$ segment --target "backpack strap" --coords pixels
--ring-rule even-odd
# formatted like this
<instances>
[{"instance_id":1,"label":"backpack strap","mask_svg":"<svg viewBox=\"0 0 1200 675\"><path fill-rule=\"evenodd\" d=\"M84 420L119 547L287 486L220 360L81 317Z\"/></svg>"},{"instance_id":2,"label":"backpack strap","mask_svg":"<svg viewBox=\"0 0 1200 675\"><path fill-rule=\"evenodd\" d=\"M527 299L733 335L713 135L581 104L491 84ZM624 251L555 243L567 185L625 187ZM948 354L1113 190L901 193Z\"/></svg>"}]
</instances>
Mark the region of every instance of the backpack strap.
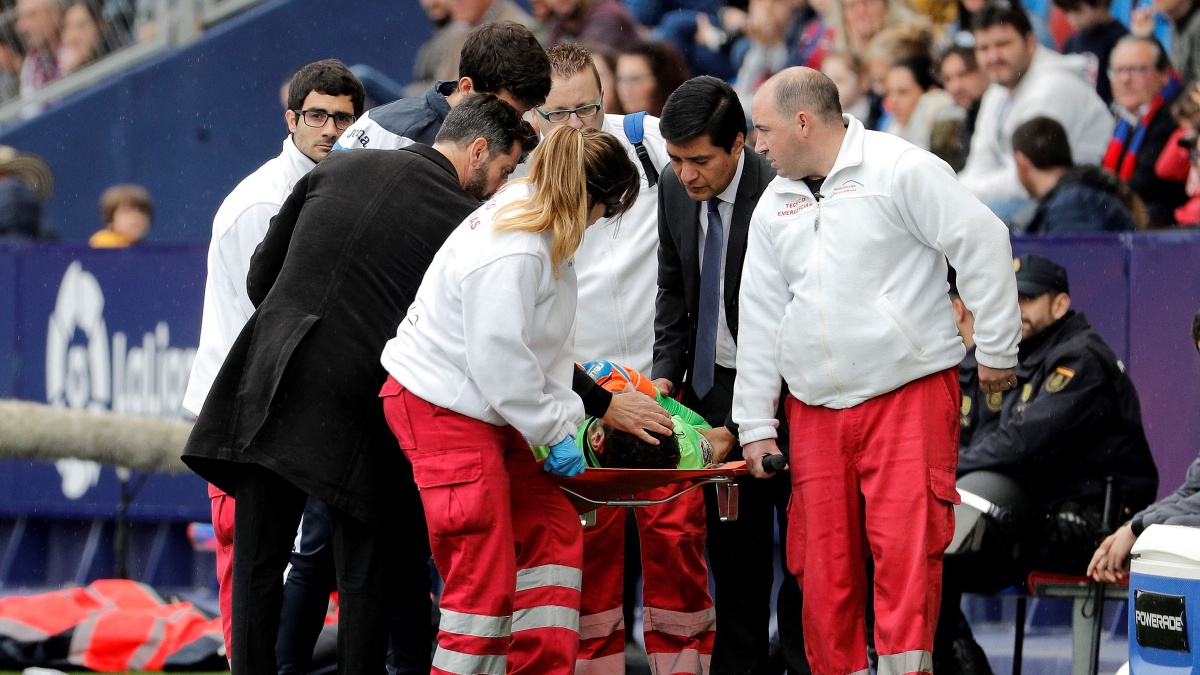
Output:
<instances>
[{"instance_id":1,"label":"backpack strap","mask_svg":"<svg viewBox=\"0 0 1200 675\"><path fill-rule=\"evenodd\" d=\"M650 187L654 187L659 179L659 173L653 164L643 143L644 135L644 119L647 113L644 111L632 114L625 115L623 121L623 127L627 138L632 144L645 172Z\"/></svg>"}]
</instances>

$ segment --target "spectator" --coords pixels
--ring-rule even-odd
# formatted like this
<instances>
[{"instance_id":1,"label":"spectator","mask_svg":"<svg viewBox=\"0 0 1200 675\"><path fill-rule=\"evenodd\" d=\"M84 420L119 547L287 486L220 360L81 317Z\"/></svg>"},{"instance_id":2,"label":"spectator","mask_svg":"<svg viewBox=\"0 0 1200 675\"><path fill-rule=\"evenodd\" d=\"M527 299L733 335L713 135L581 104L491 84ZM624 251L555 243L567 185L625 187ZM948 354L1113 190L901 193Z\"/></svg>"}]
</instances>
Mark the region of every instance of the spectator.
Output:
<instances>
[{"instance_id":1,"label":"spectator","mask_svg":"<svg viewBox=\"0 0 1200 675\"><path fill-rule=\"evenodd\" d=\"M989 4L989 0L957 0L957 15L954 21L949 24L944 32L945 37L950 44L971 47L975 47L975 39L973 28L976 18L983 9ZM1057 49L1057 44L1047 22L1043 18L1032 12L1021 3L1016 3L1029 20L1035 35L1039 44L1053 50Z\"/></svg>"},{"instance_id":2,"label":"spectator","mask_svg":"<svg viewBox=\"0 0 1200 675\"><path fill-rule=\"evenodd\" d=\"M968 157L982 98L989 83L978 67L974 48L957 45L953 45L943 54L940 65L940 72L943 85L946 91L965 113L961 124L955 137L948 139L948 144L954 144L957 154L953 161L946 159L956 171L961 171Z\"/></svg>"},{"instance_id":3,"label":"spectator","mask_svg":"<svg viewBox=\"0 0 1200 675\"><path fill-rule=\"evenodd\" d=\"M635 43L621 51L617 59L616 76L616 92L622 108L628 113L644 111L656 117L660 115L667 98L677 87L689 78L687 66L683 58L675 48L664 42Z\"/></svg>"},{"instance_id":4,"label":"spectator","mask_svg":"<svg viewBox=\"0 0 1200 675\"><path fill-rule=\"evenodd\" d=\"M546 0L552 16L546 45L552 46L566 42L585 43L601 43L620 51L630 47L639 40L638 26L632 15L619 0Z\"/></svg>"},{"instance_id":5,"label":"spectator","mask_svg":"<svg viewBox=\"0 0 1200 675\"><path fill-rule=\"evenodd\" d=\"M425 82L425 89L435 81L450 80L458 77L461 50L471 32L484 24L502 21L512 21L527 27L534 23L533 18L512 0L453 0L449 5L452 20L441 33L440 39L437 33L429 40L439 40L428 46L431 53L425 56L432 60L435 65L432 79Z\"/></svg>"},{"instance_id":6,"label":"spectator","mask_svg":"<svg viewBox=\"0 0 1200 675\"><path fill-rule=\"evenodd\" d=\"M931 150L931 131L948 109L954 109L953 99L943 90L938 87L933 75L932 59L927 54L903 58L889 70L884 81L885 96L884 104L891 118L882 130L900 137L925 150Z\"/></svg>"},{"instance_id":7,"label":"spectator","mask_svg":"<svg viewBox=\"0 0 1200 675\"><path fill-rule=\"evenodd\" d=\"M1200 456L1188 468L1184 483L1173 493L1144 509L1104 540L1096 550L1087 569L1087 574L1098 582L1118 583L1128 575L1131 560L1130 553L1136 538L1148 527L1154 524L1181 525L1195 527L1200 526ZM1191 334L1193 344L1200 352L1200 312L1194 315Z\"/></svg>"},{"instance_id":8,"label":"spectator","mask_svg":"<svg viewBox=\"0 0 1200 675\"><path fill-rule=\"evenodd\" d=\"M1055 5L1061 9L1076 32L1064 41L1062 48L1063 54L1087 54L1092 61L1091 67L1094 73L1097 93L1106 104L1112 104L1112 94L1109 76L1109 58L1118 41L1129 32L1125 25L1115 19L1110 10L1111 0L1053 0Z\"/></svg>"},{"instance_id":9,"label":"spectator","mask_svg":"<svg viewBox=\"0 0 1200 675\"><path fill-rule=\"evenodd\" d=\"M1180 74L1181 81L1190 82L1200 81L1200 10L1200 4L1195 0L1153 0L1152 2L1133 11L1131 18L1131 29L1134 34L1144 37L1152 36L1155 29L1154 15L1159 12L1167 18L1170 29L1171 61Z\"/></svg>"},{"instance_id":10,"label":"spectator","mask_svg":"<svg viewBox=\"0 0 1200 675\"><path fill-rule=\"evenodd\" d=\"M57 0L17 0L15 7L17 18L16 27L25 47L26 56L20 75L20 96L27 96L37 91L61 76L56 53L60 44L62 24L62 7Z\"/></svg>"},{"instance_id":11,"label":"spectator","mask_svg":"<svg viewBox=\"0 0 1200 675\"><path fill-rule=\"evenodd\" d=\"M413 80L406 88L406 95L413 96L419 95L427 89L438 79L439 59L445 55L445 44L449 39L450 28L452 20L450 0L418 0L433 28L433 33L419 48L413 66ZM287 83L285 83L283 96L286 97Z\"/></svg>"},{"instance_id":12,"label":"spectator","mask_svg":"<svg viewBox=\"0 0 1200 675\"><path fill-rule=\"evenodd\" d=\"M941 612L934 649L935 671L940 675L987 671L985 663L954 663L958 654L982 654L966 626L959 606L963 590L993 591L1024 579L1031 569L1077 574L1085 569L1094 549L1105 500L1105 478L1113 476L1118 512L1131 514L1149 504L1157 490L1158 476L1143 429L1137 392L1124 366L1082 313L1072 310L1067 270L1046 258L1027 255L1014 261L1022 324L1016 389L975 399L1000 416L988 433L974 433L969 445L959 447L958 476L977 471L993 471L1009 477L1025 489L1034 508L1046 515L1044 529L1032 534L1020 557L963 560L946 556Z\"/></svg>"},{"instance_id":13,"label":"spectator","mask_svg":"<svg viewBox=\"0 0 1200 675\"><path fill-rule=\"evenodd\" d=\"M622 0L625 6L640 25L648 27L658 26L669 13L677 11L686 11L705 14L706 16L715 17L721 4L721 0Z\"/></svg>"},{"instance_id":14,"label":"spectator","mask_svg":"<svg viewBox=\"0 0 1200 675\"><path fill-rule=\"evenodd\" d=\"M0 105L18 97L20 90L20 75L24 61L24 53L21 41L12 24L10 23L0 27Z\"/></svg>"},{"instance_id":15,"label":"spectator","mask_svg":"<svg viewBox=\"0 0 1200 675\"><path fill-rule=\"evenodd\" d=\"M883 99L886 92L884 84L888 74L892 67L902 60L909 58L929 57L933 49L933 36L923 24L909 24L886 28L875 36L868 45L862 56L871 79L872 95L879 100L879 106L873 106L872 112L878 114L863 121L873 130L882 130L889 120L889 115L883 105Z\"/></svg>"},{"instance_id":16,"label":"spectator","mask_svg":"<svg viewBox=\"0 0 1200 675\"><path fill-rule=\"evenodd\" d=\"M1172 110L1179 128L1156 163L1156 171L1161 175L1177 178L1182 177L1185 181L1185 192L1189 200L1175 211L1175 222L1181 226L1196 226L1200 219L1200 171L1197 167L1197 155L1196 145L1200 122L1200 103L1194 95L1178 96Z\"/></svg>"},{"instance_id":17,"label":"spectator","mask_svg":"<svg viewBox=\"0 0 1200 675\"><path fill-rule=\"evenodd\" d=\"M791 0L751 0L748 9L744 38L745 50L735 80L735 88L744 109L748 113L754 93L770 76L786 67L789 61L788 25L793 13Z\"/></svg>"},{"instance_id":18,"label":"spectator","mask_svg":"<svg viewBox=\"0 0 1200 675\"><path fill-rule=\"evenodd\" d=\"M63 76L72 73L104 56L117 46L115 38L107 28L102 16L101 9L89 0L75 0L66 4L63 20L61 43L58 53L59 68Z\"/></svg>"},{"instance_id":19,"label":"spectator","mask_svg":"<svg viewBox=\"0 0 1200 675\"><path fill-rule=\"evenodd\" d=\"M1079 57L1065 57L1038 46L1025 12L1006 5L989 5L978 16L974 31L978 62L991 83L982 100L968 160L959 177L961 182L1003 219L1007 220L1028 203L1028 196L1017 179L1011 144L1012 131L1022 123L1037 116L1048 116L1064 124L1076 160L1080 163L1098 163L1114 125L1112 118L1092 86L1071 65L1083 60Z\"/></svg>"},{"instance_id":20,"label":"spectator","mask_svg":"<svg viewBox=\"0 0 1200 675\"><path fill-rule=\"evenodd\" d=\"M93 248L124 248L141 241L152 226L154 214L154 204L149 192L142 186L134 184L120 184L108 188L101 196L99 206L104 229L97 232L89 239L89 245Z\"/></svg>"},{"instance_id":21,"label":"spectator","mask_svg":"<svg viewBox=\"0 0 1200 675\"><path fill-rule=\"evenodd\" d=\"M1038 117L1024 123L1014 131L1012 141L1018 179L1028 192L1037 202L1027 221L1022 217L1018 217L1015 229L1030 234L1049 234L1122 231L1135 230L1146 219L1140 202L1127 185L1094 165L1074 166L1066 133L1061 124L1049 117ZM1140 221L1133 215L1136 211L1141 217Z\"/></svg>"},{"instance_id":22,"label":"spectator","mask_svg":"<svg viewBox=\"0 0 1200 675\"><path fill-rule=\"evenodd\" d=\"M1102 162L1103 167L1125 182L1141 197L1147 208L1150 227L1169 227L1175 223L1174 210L1187 201L1184 181L1167 179L1156 168L1159 159L1178 126L1171 113L1171 107L1181 91L1181 85L1168 60L1165 52L1154 38L1144 38L1130 35L1121 39L1112 52L1109 72L1112 82L1114 101L1113 109L1119 120Z\"/></svg>"},{"instance_id":23,"label":"spectator","mask_svg":"<svg viewBox=\"0 0 1200 675\"><path fill-rule=\"evenodd\" d=\"M839 50L847 50L861 55L875 36L888 27L918 25L926 23L911 7L906 0L829 0L828 22L833 27L833 46Z\"/></svg>"},{"instance_id":24,"label":"spectator","mask_svg":"<svg viewBox=\"0 0 1200 675\"><path fill-rule=\"evenodd\" d=\"M36 156L22 154L8 146L0 146L0 240L23 240L52 239L56 237L44 227L42 219L42 208L53 192L53 176L48 165Z\"/></svg>"},{"instance_id":25,"label":"spectator","mask_svg":"<svg viewBox=\"0 0 1200 675\"><path fill-rule=\"evenodd\" d=\"M820 70L834 82L837 88L843 111L863 122L872 115L871 82L864 63L861 58L849 52L834 52L824 58Z\"/></svg>"}]
</instances>

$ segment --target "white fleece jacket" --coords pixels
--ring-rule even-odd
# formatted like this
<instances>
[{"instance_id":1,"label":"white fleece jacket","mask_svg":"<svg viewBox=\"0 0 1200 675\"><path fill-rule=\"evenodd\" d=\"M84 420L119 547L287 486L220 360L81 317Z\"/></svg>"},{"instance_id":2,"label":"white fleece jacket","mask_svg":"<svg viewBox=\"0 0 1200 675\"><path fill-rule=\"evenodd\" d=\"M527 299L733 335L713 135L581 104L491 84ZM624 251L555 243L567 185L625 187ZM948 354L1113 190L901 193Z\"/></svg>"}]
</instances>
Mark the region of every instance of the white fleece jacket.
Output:
<instances>
[{"instance_id":1,"label":"white fleece jacket","mask_svg":"<svg viewBox=\"0 0 1200 675\"><path fill-rule=\"evenodd\" d=\"M574 364L572 353L577 288L573 262L562 264L556 279L551 265L551 233L493 232L493 217L501 207L529 194L528 183L511 184L478 209L453 232L436 255L395 338L387 342L380 363L403 386L428 402L495 425L511 424L534 445L551 445L576 432L584 417L582 401L571 389Z\"/></svg>"},{"instance_id":2,"label":"white fleece jacket","mask_svg":"<svg viewBox=\"0 0 1200 675\"><path fill-rule=\"evenodd\" d=\"M752 217L740 296L739 343L733 414L743 444L776 436L775 410L782 377L793 396L807 404L838 409L851 407L922 377L959 364L965 354L948 298L946 257L957 270L960 295L974 313L978 362L997 369L1016 366L1020 319L1008 231L996 217L956 181L953 171L942 160L894 136L865 130L859 121L846 115L848 129L832 170L824 181L817 201L804 182L777 177L763 194Z\"/></svg>"}]
</instances>

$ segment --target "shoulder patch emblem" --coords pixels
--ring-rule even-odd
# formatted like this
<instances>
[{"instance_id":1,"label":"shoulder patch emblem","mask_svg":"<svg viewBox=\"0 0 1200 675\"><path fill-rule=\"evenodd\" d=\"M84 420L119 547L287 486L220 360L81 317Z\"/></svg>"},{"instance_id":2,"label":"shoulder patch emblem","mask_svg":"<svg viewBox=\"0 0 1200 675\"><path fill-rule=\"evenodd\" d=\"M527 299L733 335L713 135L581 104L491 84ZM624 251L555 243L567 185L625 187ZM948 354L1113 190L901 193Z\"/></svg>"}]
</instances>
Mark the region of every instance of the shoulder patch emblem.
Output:
<instances>
[{"instance_id":1,"label":"shoulder patch emblem","mask_svg":"<svg viewBox=\"0 0 1200 675\"><path fill-rule=\"evenodd\" d=\"M1026 383L1023 387L1021 398L1021 402L1027 402L1031 397L1033 391L1033 387L1032 383Z\"/></svg>"},{"instance_id":2,"label":"shoulder patch emblem","mask_svg":"<svg viewBox=\"0 0 1200 675\"><path fill-rule=\"evenodd\" d=\"M987 408L990 412L1000 412L1003 404L1003 396L1001 392L994 392L987 394L985 401Z\"/></svg>"},{"instance_id":3,"label":"shoulder patch emblem","mask_svg":"<svg viewBox=\"0 0 1200 675\"><path fill-rule=\"evenodd\" d=\"M963 395L960 410L960 415L966 416L970 414L972 407L972 398L967 395Z\"/></svg>"},{"instance_id":4,"label":"shoulder patch emblem","mask_svg":"<svg viewBox=\"0 0 1200 675\"><path fill-rule=\"evenodd\" d=\"M1044 386L1045 391L1049 393L1056 393L1062 391L1069 383L1076 373L1072 370L1064 367L1058 367L1047 379Z\"/></svg>"}]
</instances>

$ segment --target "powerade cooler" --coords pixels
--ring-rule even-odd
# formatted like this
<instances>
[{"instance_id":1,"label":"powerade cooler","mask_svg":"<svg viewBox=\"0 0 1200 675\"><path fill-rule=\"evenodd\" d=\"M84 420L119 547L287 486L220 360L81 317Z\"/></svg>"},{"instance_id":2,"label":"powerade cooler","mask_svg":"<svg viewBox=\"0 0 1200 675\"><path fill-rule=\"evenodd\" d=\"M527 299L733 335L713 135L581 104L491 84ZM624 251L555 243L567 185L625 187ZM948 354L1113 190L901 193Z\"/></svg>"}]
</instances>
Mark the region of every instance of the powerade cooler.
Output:
<instances>
[{"instance_id":1,"label":"powerade cooler","mask_svg":"<svg viewBox=\"0 0 1200 675\"><path fill-rule=\"evenodd\" d=\"M1129 623L1130 671L1133 675L1200 672L1200 549L1200 528L1166 525L1151 525L1139 536L1132 550Z\"/></svg>"}]
</instances>

